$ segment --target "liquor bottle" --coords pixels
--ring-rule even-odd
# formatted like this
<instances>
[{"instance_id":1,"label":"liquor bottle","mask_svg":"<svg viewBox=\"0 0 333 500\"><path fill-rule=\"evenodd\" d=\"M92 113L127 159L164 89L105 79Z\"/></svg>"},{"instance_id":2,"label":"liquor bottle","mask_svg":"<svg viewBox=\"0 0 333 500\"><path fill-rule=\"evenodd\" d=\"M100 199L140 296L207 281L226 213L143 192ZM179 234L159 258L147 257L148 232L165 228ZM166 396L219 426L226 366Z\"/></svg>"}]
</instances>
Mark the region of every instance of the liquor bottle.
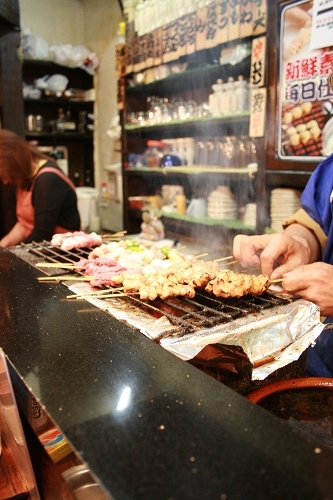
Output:
<instances>
[{"instance_id":1,"label":"liquor bottle","mask_svg":"<svg viewBox=\"0 0 333 500\"><path fill-rule=\"evenodd\" d=\"M65 117L64 126L64 131L75 131L76 129L76 123L72 118L71 113L72 112L68 110L66 113Z\"/></svg>"},{"instance_id":2,"label":"liquor bottle","mask_svg":"<svg viewBox=\"0 0 333 500\"><path fill-rule=\"evenodd\" d=\"M56 121L56 128L57 132L62 132L64 131L65 115L63 108L59 108L58 111L58 117Z\"/></svg>"}]
</instances>

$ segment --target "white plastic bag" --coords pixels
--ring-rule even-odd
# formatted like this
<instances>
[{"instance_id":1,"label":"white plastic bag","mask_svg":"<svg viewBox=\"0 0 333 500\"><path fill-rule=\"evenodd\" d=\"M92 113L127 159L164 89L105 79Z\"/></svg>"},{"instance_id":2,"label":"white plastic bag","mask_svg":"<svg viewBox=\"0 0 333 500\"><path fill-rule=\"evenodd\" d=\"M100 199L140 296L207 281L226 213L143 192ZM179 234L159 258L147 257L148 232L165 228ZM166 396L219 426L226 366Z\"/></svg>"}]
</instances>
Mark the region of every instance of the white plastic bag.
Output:
<instances>
[{"instance_id":1,"label":"white plastic bag","mask_svg":"<svg viewBox=\"0 0 333 500\"><path fill-rule=\"evenodd\" d=\"M30 31L30 29L25 29L22 36L21 43L23 55L24 59L44 60L48 60L49 56L49 47L47 41L35 34Z\"/></svg>"},{"instance_id":2,"label":"white plastic bag","mask_svg":"<svg viewBox=\"0 0 333 500\"><path fill-rule=\"evenodd\" d=\"M59 92L63 92L66 88L68 84L69 81L67 77L63 75L59 74L55 74L48 78L46 82L47 88L49 90L56 93Z\"/></svg>"},{"instance_id":3,"label":"white plastic bag","mask_svg":"<svg viewBox=\"0 0 333 500\"><path fill-rule=\"evenodd\" d=\"M58 44L50 47L49 51L51 59L57 64L73 68L81 68L86 70L89 74L93 75L94 71L97 67L99 63L98 57L93 53L86 47L82 45L73 46L69 44Z\"/></svg>"}]
</instances>

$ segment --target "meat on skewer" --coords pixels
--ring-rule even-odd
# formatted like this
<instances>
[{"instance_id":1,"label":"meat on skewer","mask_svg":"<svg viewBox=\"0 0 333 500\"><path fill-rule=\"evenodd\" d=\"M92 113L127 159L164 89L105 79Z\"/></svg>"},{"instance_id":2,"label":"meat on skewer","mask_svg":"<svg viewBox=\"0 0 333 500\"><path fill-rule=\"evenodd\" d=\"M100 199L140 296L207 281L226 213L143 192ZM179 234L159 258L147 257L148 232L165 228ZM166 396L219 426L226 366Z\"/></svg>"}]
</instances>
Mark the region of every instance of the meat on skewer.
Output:
<instances>
[{"instance_id":1,"label":"meat on skewer","mask_svg":"<svg viewBox=\"0 0 333 500\"><path fill-rule=\"evenodd\" d=\"M205 273L199 275L194 274L190 280L189 276L186 280L176 273L170 273L170 268L168 275L159 274L146 276L134 274L123 279L124 293L139 293L142 300L153 300L158 297L165 299L169 297L176 296L194 297L196 288L202 288L218 297L241 297L248 294L261 295L270 285L268 276L264 275L255 276L242 273L236 273L228 270Z\"/></svg>"},{"instance_id":2,"label":"meat on skewer","mask_svg":"<svg viewBox=\"0 0 333 500\"><path fill-rule=\"evenodd\" d=\"M209 282L205 288L206 291L213 294L218 297L225 297L223 298L234 297L239 298L247 294L257 295L261 295L270 285L268 276L262 274L258 276L250 275L243 273L236 273L229 270L219 271L214 279Z\"/></svg>"},{"instance_id":3,"label":"meat on skewer","mask_svg":"<svg viewBox=\"0 0 333 500\"><path fill-rule=\"evenodd\" d=\"M83 231L74 231L76 232L58 233L54 234L51 240L51 244L56 247L58 247L62 250L67 251L77 248L86 248L91 247L98 246L102 244L102 238L94 232L88 234Z\"/></svg>"}]
</instances>

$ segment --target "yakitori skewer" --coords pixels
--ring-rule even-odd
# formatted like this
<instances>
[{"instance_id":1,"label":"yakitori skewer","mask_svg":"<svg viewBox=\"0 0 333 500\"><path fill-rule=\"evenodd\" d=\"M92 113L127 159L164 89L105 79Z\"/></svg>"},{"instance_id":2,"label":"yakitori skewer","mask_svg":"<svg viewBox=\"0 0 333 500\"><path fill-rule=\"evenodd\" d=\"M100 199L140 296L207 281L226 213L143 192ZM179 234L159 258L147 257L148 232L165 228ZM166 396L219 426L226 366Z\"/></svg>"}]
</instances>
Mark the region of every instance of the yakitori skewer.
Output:
<instances>
[{"instance_id":1,"label":"yakitori skewer","mask_svg":"<svg viewBox=\"0 0 333 500\"><path fill-rule=\"evenodd\" d=\"M84 268L84 266L80 266L72 263L53 263L41 262L36 264L36 267L48 267L55 268L74 269L79 269Z\"/></svg>"},{"instance_id":2,"label":"yakitori skewer","mask_svg":"<svg viewBox=\"0 0 333 500\"><path fill-rule=\"evenodd\" d=\"M105 295L110 294L111 290L112 291L109 287L108 289L99 290L95 291L91 291L83 294L78 294L68 295L66 298L68 299L82 297L86 298L91 297L97 297L101 296L102 297ZM118 288L113 291L122 291L125 288L123 287L116 287Z\"/></svg>"},{"instance_id":3,"label":"yakitori skewer","mask_svg":"<svg viewBox=\"0 0 333 500\"><path fill-rule=\"evenodd\" d=\"M62 275L60 276L40 277L37 278L38 281L91 281L95 279L97 279L93 276L86 276L80 277L68 275Z\"/></svg>"},{"instance_id":4,"label":"yakitori skewer","mask_svg":"<svg viewBox=\"0 0 333 500\"><path fill-rule=\"evenodd\" d=\"M111 238L118 237L122 237L128 232L125 230L121 231L119 231L115 233L110 233L99 235L103 238Z\"/></svg>"},{"instance_id":5,"label":"yakitori skewer","mask_svg":"<svg viewBox=\"0 0 333 500\"><path fill-rule=\"evenodd\" d=\"M226 260L230 260L234 258L233 255L229 255L231 256L222 257L217 259L214 259L214 262L217 262Z\"/></svg>"}]
</instances>

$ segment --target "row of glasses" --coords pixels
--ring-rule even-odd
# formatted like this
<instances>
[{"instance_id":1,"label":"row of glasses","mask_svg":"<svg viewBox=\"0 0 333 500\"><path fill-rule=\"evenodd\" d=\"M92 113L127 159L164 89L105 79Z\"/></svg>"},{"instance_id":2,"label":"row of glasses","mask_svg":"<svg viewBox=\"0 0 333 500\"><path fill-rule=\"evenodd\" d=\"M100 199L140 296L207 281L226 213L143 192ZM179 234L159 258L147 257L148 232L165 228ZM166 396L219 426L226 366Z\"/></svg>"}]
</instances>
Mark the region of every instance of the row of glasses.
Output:
<instances>
[{"instance_id":1,"label":"row of glasses","mask_svg":"<svg viewBox=\"0 0 333 500\"><path fill-rule=\"evenodd\" d=\"M209 108L208 103L199 104L193 100L187 100L179 99L171 102L166 98L156 97L152 96L147 98L148 107L147 111L129 112L127 116L127 124L137 126L146 126L167 123L180 120L181 121L209 116Z\"/></svg>"},{"instance_id":2,"label":"row of glasses","mask_svg":"<svg viewBox=\"0 0 333 500\"><path fill-rule=\"evenodd\" d=\"M195 145L195 149L194 164L199 165L218 166L222 168L246 168L249 163L257 163L257 153L255 141L247 136L224 136L210 139L204 138L197 138Z\"/></svg>"}]
</instances>

